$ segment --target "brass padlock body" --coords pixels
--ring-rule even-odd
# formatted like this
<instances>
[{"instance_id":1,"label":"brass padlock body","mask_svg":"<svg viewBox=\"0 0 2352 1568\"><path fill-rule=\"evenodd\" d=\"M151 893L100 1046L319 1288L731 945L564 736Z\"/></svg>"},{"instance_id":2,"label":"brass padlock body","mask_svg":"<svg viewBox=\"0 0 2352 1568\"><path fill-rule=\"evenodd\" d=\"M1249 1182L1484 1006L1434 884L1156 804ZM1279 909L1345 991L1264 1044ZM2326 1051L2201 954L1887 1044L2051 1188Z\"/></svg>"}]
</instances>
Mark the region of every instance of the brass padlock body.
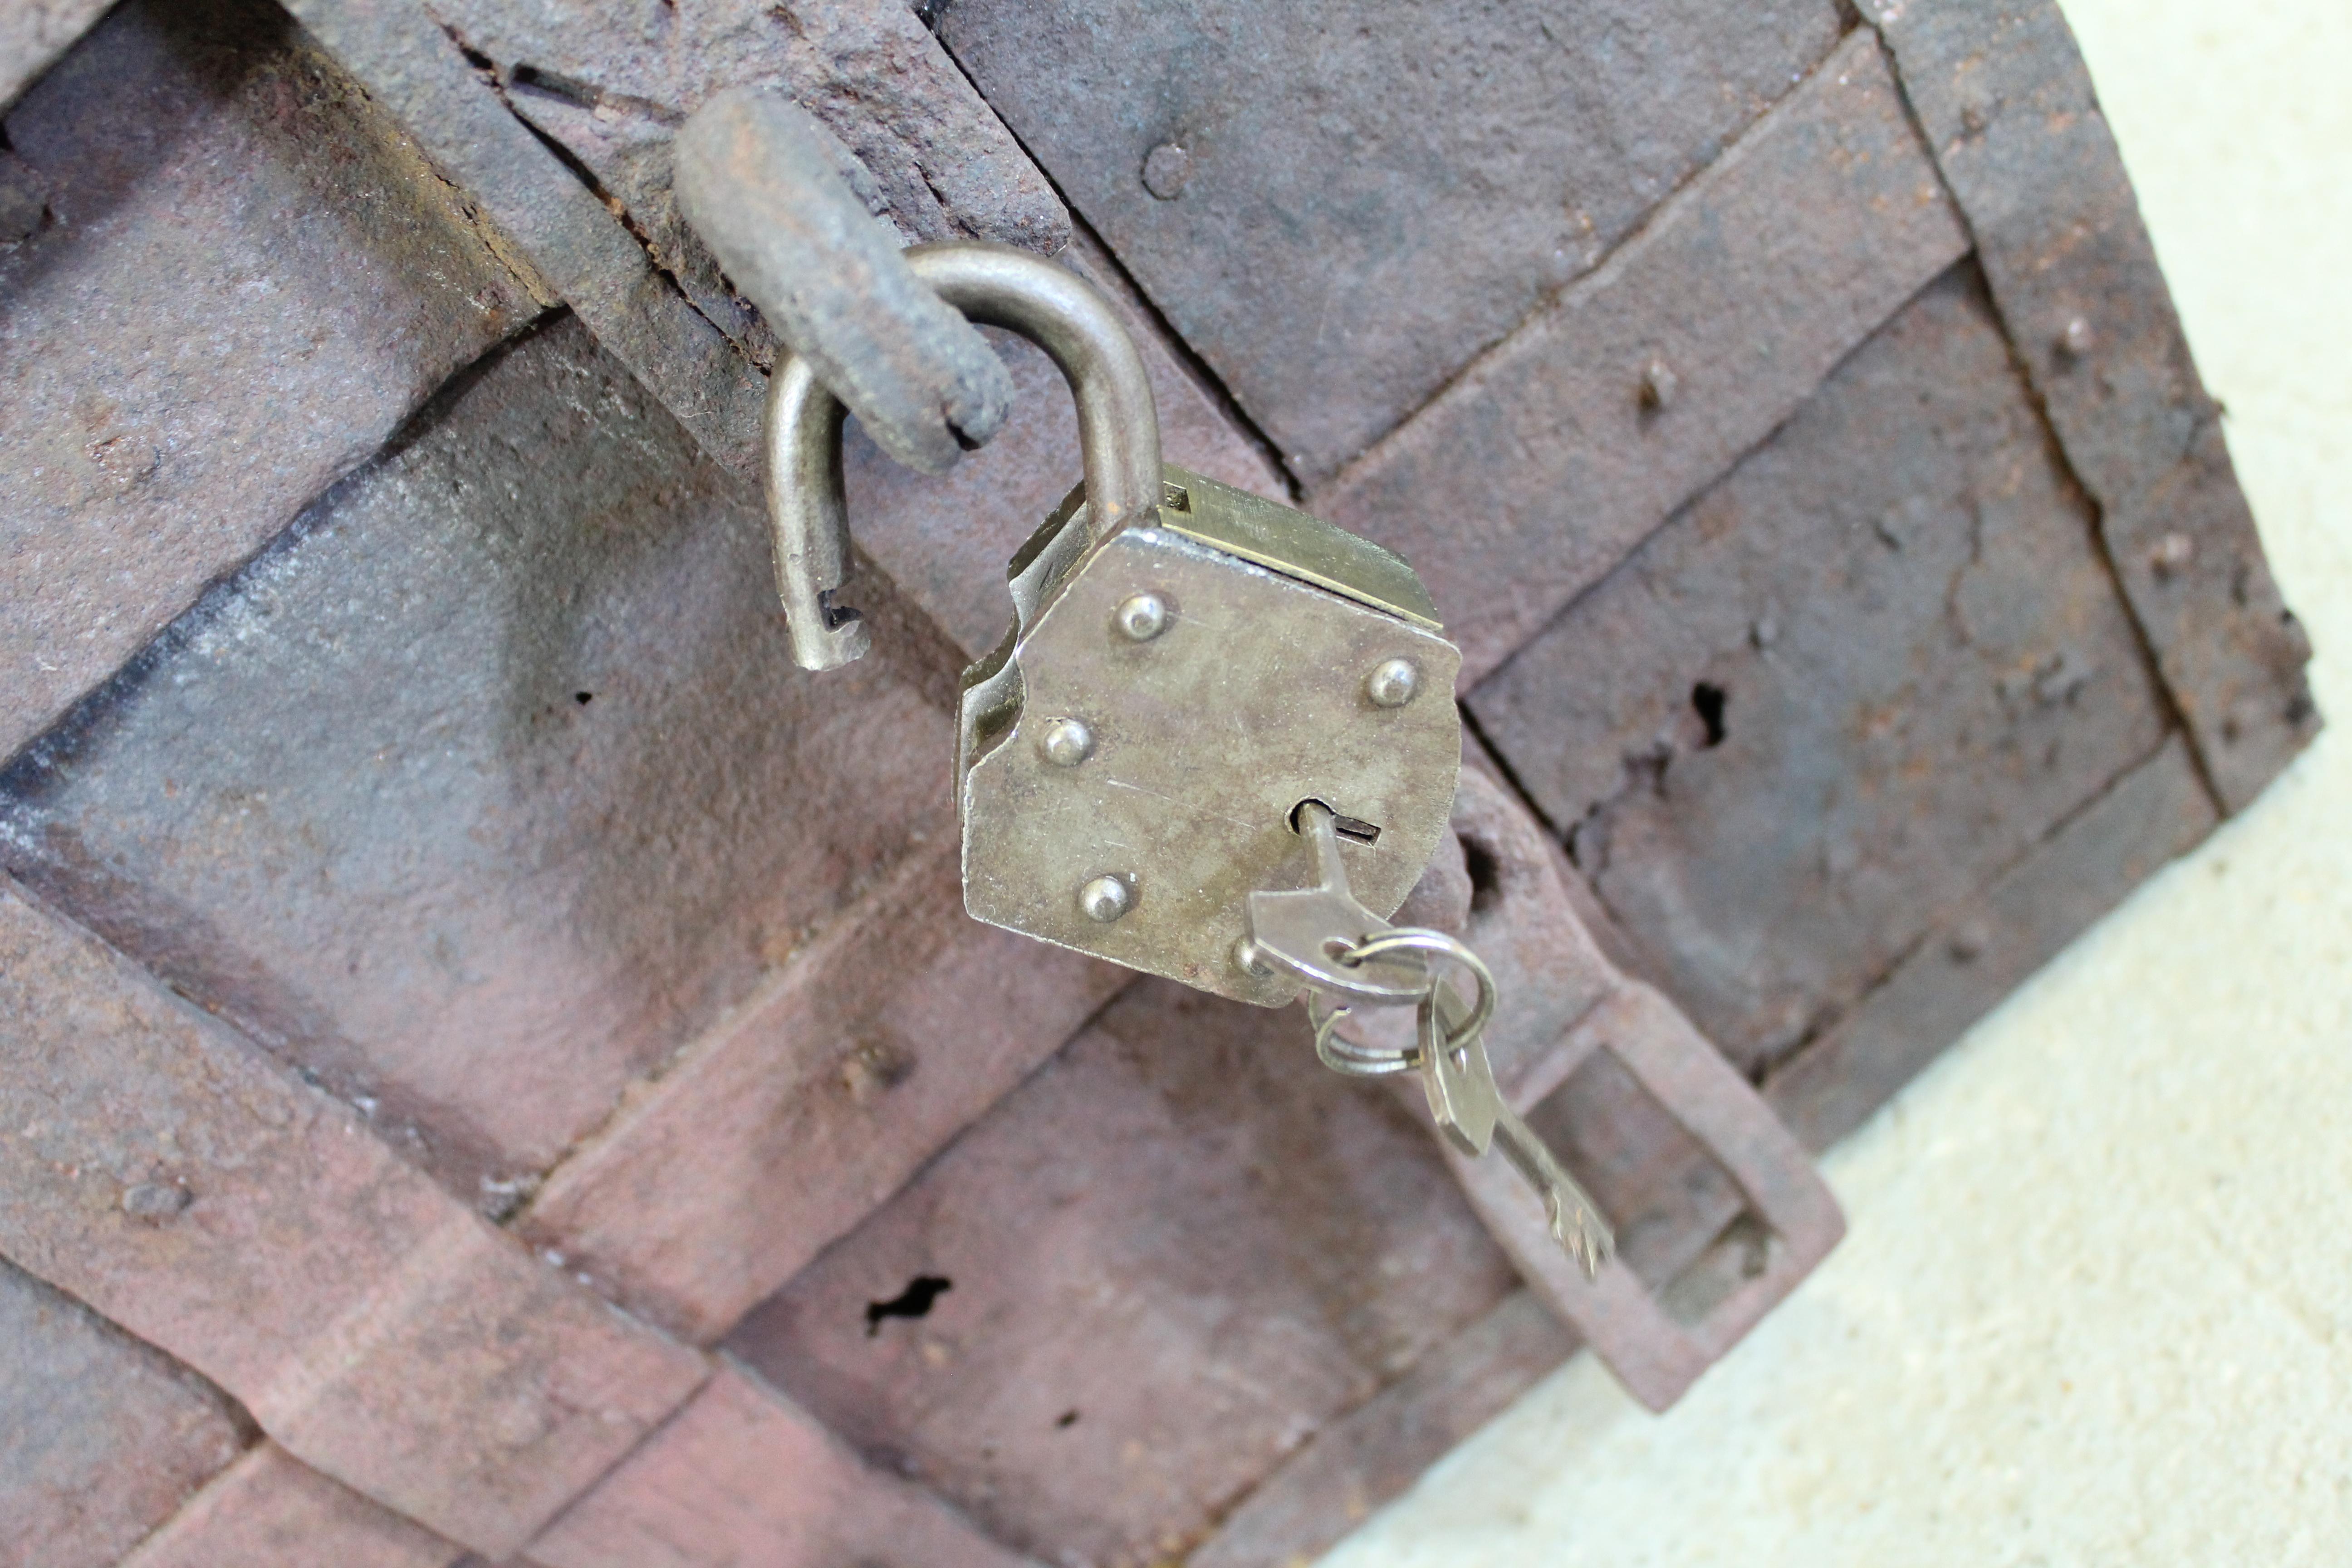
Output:
<instances>
[{"instance_id":1,"label":"brass padlock body","mask_svg":"<svg viewBox=\"0 0 2352 1568\"><path fill-rule=\"evenodd\" d=\"M967 673L960 732L959 794L967 910L987 922L1237 999L1276 1006L1297 994L1292 981L1255 973L1242 960L1247 894L1307 881L1292 814L1303 800L1318 799L1349 822L1349 886L1378 915L1392 914L1433 857L1447 826L1460 763L1460 722L1453 690L1460 662L1417 575L1393 553L1298 511L1171 467L1158 512L1092 542L1076 494L1015 558L1011 574L1018 620L1004 647ZM1165 608L1160 630L1139 641L1121 627L1121 607L1149 595ZM1090 914L1082 891L1104 877L1122 882L1126 904L1113 920ZM1412 696L1402 703L1375 675L1397 659L1412 667ZM1070 743L1069 720L1083 727L1086 746Z\"/></svg>"}]
</instances>

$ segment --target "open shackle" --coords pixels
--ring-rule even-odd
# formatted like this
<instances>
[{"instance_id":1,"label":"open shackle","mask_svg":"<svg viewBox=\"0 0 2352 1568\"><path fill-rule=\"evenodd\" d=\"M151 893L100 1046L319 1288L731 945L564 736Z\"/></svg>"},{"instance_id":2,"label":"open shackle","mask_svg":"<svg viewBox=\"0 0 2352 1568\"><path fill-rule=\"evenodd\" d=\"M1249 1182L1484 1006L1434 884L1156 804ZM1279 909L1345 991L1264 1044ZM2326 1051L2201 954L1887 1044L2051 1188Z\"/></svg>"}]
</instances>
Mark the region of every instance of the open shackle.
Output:
<instances>
[{"instance_id":1,"label":"open shackle","mask_svg":"<svg viewBox=\"0 0 2352 1568\"><path fill-rule=\"evenodd\" d=\"M919 245L900 253L917 279L972 322L1013 331L1043 349L1068 382L1076 401L1089 539L1099 541L1133 520L1151 516L1161 499L1160 450L1156 406L1141 355L1112 305L1091 285L1066 269L1031 253L1003 244L971 241ZM808 358L796 353L781 363L772 379L765 420L764 465L779 585L795 664L811 671L834 668L862 657L870 647L870 631L856 609L834 602L847 568L850 542L841 458L845 406L822 384Z\"/></svg>"}]
</instances>

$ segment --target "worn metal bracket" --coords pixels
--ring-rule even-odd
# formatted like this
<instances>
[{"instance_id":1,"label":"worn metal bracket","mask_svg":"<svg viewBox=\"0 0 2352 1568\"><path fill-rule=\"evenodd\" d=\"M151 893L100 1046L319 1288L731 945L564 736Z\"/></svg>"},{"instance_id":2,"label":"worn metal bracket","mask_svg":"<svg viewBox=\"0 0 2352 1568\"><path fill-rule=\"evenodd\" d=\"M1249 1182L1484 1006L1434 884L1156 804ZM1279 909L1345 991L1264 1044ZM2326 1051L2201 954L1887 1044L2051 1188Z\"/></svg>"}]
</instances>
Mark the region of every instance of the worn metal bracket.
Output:
<instances>
[{"instance_id":1,"label":"worn metal bracket","mask_svg":"<svg viewBox=\"0 0 2352 1568\"><path fill-rule=\"evenodd\" d=\"M1622 1259L1612 1259L1590 1280L1553 1243L1540 1204L1507 1166L1442 1147L1467 1196L1537 1294L1583 1338L1632 1394L1653 1411L1668 1407L1801 1281L1844 1235L1844 1216L1800 1144L1750 1086L1669 1002L1647 985L1629 982L1581 1020L1505 1092L1523 1116L1556 1090L1597 1050L1606 1049L1728 1173L1770 1235L1761 1267L1693 1324L1681 1323Z\"/></svg>"},{"instance_id":2,"label":"worn metal bracket","mask_svg":"<svg viewBox=\"0 0 2352 1568\"><path fill-rule=\"evenodd\" d=\"M1450 909L1439 888L1449 879L1444 856L1415 894L1427 922L1458 930L1494 969L1504 1002L1486 1035L1499 1089L1514 1110L1528 1118L1604 1050L1728 1178L1745 1202L1735 1214L1719 1188L1696 1215L1708 1234L1678 1235L1671 1253L1685 1259L1709 1252L1729 1229L1761 1246L1735 1255L1744 1275L1690 1323L1680 1320L1667 1300L1699 1280L1687 1263L1661 1291L1654 1291L1622 1253L1590 1280L1553 1241L1540 1201L1501 1160L1465 1157L1440 1138L1436 1142L1472 1205L1540 1300L1591 1346L1634 1396L1654 1411L1666 1408L1800 1282L1844 1235L1843 1214L1798 1140L1723 1054L1662 993L1626 973L1614 932L1552 837L1507 789L1475 764L1462 772L1449 826L1465 851ZM1400 1045L1378 1033L1391 1025L1374 1010L1354 1030L1367 1043ZM1590 1183L1602 1205L1628 1197L1622 1183ZM1645 1191L1664 1179L1655 1170L1636 1180ZM1576 1168L1574 1142L1555 1147ZM1621 1229L1637 1223L1631 1214L1614 1214Z\"/></svg>"}]
</instances>

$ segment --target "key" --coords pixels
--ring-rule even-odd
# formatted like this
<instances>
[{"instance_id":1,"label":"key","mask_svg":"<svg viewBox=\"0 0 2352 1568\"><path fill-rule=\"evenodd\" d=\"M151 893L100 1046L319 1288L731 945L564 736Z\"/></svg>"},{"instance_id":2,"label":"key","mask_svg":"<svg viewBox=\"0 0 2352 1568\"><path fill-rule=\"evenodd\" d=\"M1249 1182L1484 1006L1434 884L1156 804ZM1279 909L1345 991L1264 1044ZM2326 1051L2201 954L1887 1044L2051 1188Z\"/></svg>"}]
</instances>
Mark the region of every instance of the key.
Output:
<instances>
[{"instance_id":1,"label":"key","mask_svg":"<svg viewBox=\"0 0 2352 1568\"><path fill-rule=\"evenodd\" d=\"M1315 887L1291 891L1250 893L1245 906L1254 956L1324 994L1376 1005L1412 1005L1428 993L1430 981L1426 964L1411 953L1352 963L1343 963L1339 954L1393 928L1358 901L1350 891L1341 857L1335 814L1320 801L1307 800L1298 807L1295 826L1312 848L1318 881Z\"/></svg>"},{"instance_id":2,"label":"key","mask_svg":"<svg viewBox=\"0 0 2352 1568\"><path fill-rule=\"evenodd\" d=\"M1543 1200L1552 1237L1591 1279L1614 1252L1614 1235L1595 1203L1561 1165L1546 1144L1505 1101L1483 1044L1483 1030L1450 984L1441 979L1421 1005L1419 1064L1433 1118L1448 1142L1464 1153L1476 1158L1495 1147Z\"/></svg>"},{"instance_id":3,"label":"key","mask_svg":"<svg viewBox=\"0 0 2352 1568\"><path fill-rule=\"evenodd\" d=\"M1315 854L1318 886L1296 891L1251 893L1247 904L1253 955L1308 984L1318 1057L1337 1071L1365 1076L1419 1066L1432 1114L1443 1136L1464 1154L1478 1158L1495 1147L1542 1198L1554 1241L1592 1279L1613 1252L1614 1237L1598 1206L1503 1098L1483 1045L1483 1027L1494 1003L1492 977L1461 942L1442 933L1392 927L1363 907L1349 890L1333 812L1318 801L1301 805L1297 825ZM1418 1004L1421 1043L1411 1062L1349 1047L1332 1032L1346 1011L1333 997L1376 1005ZM1470 968L1481 983L1479 1005L1464 1004L1451 984L1433 977L1425 958L1443 953Z\"/></svg>"},{"instance_id":4,"label":"key","mask_svg":"<svg viewBox=\"0 0 2352 1568\"><path fill-rule=\"evenodd\" d=\"M1475 1036L1448 1048L1444 1042L1449 1033L1459 1041L1467 1011L1450 984L1442 981L1419 1009L1420 1042L1416 1059L1433 1119L1446 1141L1465 1155L1482 1158L1488 1151L1505 1108L1480 1037Z\"/></svg>"}]
</instances>

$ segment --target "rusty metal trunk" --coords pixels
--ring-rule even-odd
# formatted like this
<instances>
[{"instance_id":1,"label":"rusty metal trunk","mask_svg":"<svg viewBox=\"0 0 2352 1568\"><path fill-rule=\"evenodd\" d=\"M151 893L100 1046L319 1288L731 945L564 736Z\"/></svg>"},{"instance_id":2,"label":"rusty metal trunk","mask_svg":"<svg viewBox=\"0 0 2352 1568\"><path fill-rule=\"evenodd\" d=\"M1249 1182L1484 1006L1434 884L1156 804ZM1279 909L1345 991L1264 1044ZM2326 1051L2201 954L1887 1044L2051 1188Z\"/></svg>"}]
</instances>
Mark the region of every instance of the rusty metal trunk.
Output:
<instances>
[{"instance_id":1,"label":"rusty metal trunk","mask_svg":"<svg viewBox=\"0 0 2352 1568\"><path fill-rule=\"evenodd\" d=\"M1836 1241L1842 1223L1807 1163L2129 889L2253 798L2315 731L2300 628L2281 603L2084 66L2052 0L48 0L0 22L0 1564L846 1568L873 1562L1269 1567L1313 1555L1552 1365L1588 1346L1653 1405L1673 1401ZM747 85L789 94L903 240L988 237L1050 254L1109 293L1144 347L1172 461L1338 521L1412 560L1462 645L1470 767L1415 918L1470 934L1517 999L1492 1042L1499 1078L1617 1222L1625 1267L1591 1287L1530 1242L1514 1196L1442 1152L1410 1103L1318 1069L1298 1021L1135 977L964 918L950 795L957 670L1004 628L1003 562L1076 475L1074 421L1045 359L994 333L1016 400L996 439L936 480L896 468L854 432L846 466L877 657L819 681L793 669L772 597L754 458L773 333L681 218L669 145L696 107Z\"/></svg>"}]
</instances>

